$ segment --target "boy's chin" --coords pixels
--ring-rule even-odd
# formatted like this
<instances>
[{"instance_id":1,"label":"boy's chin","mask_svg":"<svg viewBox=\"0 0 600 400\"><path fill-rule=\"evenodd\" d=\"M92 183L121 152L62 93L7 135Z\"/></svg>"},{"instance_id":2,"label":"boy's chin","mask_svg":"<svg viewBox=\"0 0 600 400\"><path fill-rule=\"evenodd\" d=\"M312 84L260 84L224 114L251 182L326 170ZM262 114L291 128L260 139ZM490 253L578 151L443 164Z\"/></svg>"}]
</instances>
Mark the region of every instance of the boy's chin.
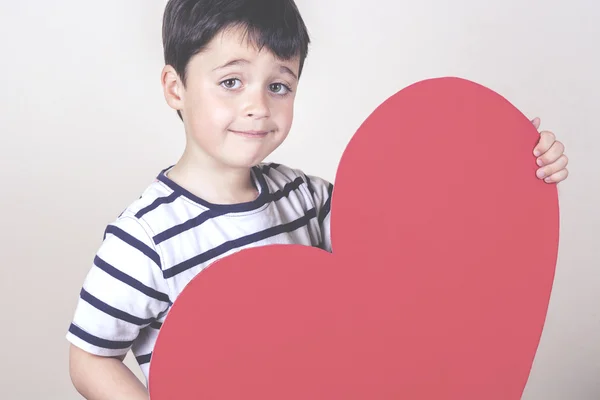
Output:
<instances>
[{"instance_id":1,"label":"boy's chin","mask_svg":"<svg viewBox=\"0 0 600 400\"><path fill-rule=\"evenodd\" d=\"M239 169L240 168L251 168L261 163L272 154L275 149L267 148L263 147L262 149L257 149L247 148L243 150L239 149L241 151L231 152L222 156L221 161L231 168Z\"/></svg>"},{"instance_id":2,"label":"boy's chin","mask_svg":"<svg viewBox=\"0 0 600 400\"><path fill-rule=\"evenodd\" d=\"M234 169L249 169L263 162L267 155L263 156L251 157L231 157L226 160L222 160L225 165L229 168Z\"/></svg>"}]
</instances>

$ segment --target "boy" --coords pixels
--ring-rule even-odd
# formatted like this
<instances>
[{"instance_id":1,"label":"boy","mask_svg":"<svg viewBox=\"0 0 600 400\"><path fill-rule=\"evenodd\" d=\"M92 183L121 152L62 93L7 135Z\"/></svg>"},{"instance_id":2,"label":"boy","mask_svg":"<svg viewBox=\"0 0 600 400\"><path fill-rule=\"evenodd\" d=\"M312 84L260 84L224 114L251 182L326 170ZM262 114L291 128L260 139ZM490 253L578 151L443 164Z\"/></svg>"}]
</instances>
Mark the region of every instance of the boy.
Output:
<instances>
[{"instance_id":1,"label":"boy","mask_svg":"<svg viewBox=\"0 0 600 400\"><path fill-rule=\"evenodd\" d=\"M165 9L163 32L165 59L162 81L166 101L179 115L185 128L186 148L180 160L173 166L163 170L137 201L133 202L105 231L105 236L83 285L74 318L66 336L71 343L70 372L75 388L87 399L148 399L146 388L121 361L131 348L147 379L153 347L160 328L171 306L188 282L212 262L233 252L252 246L289 243L317 246L330 252L329 204L333 186L328 182L282 165L261 162L285 140L292 124L294 99L309 44L307 31L293 0L170 0ZM547 183L566 179L564 148L550 132L543 133L537 148Z\"/></svg>"}]
</instances>

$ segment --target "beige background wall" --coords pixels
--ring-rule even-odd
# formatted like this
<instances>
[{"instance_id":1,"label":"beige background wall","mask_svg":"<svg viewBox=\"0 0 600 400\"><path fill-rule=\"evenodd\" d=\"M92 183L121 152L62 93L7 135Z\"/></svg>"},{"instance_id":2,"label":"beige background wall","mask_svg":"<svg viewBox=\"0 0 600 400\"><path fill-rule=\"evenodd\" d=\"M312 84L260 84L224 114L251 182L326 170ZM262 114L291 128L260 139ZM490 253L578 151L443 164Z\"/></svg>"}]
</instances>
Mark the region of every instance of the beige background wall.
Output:
<instances>
[{"instance_id":1,"label":"beige background wall","mask_svg":"<svg viewBox=\"0 0 600 400\"><path fill-rule=\"evenodd\" d=\"M64 335L70 321L81 284L102 237L103 229L162 169L176 161L184 143L180 122L163 101L158 77L162 66L160 34L164 0L105 0L101 2L74 0L1 1L0 6L0 141L2 226L0 230L1 262L0 399L70 400L80 398L70 386L67 370L67 345ZM600 171L598 164L600 93L600 4L594 0L571 0L553 8L547 0L511 0L483 2L478 0L435 0L407 1L385 0L297 0L312 34L313 43L298 95L295 122L290 139L271 157L333 180L340 155L354 131L378 104L406 85L428 77L456 75L475 80L503 94L530 117L541 116L543 128L554 130L567 147L571 176L560 188L562 231L558 269L546 327L524 400L591 400L600 398Z\"/></svg>"}]
</instances>

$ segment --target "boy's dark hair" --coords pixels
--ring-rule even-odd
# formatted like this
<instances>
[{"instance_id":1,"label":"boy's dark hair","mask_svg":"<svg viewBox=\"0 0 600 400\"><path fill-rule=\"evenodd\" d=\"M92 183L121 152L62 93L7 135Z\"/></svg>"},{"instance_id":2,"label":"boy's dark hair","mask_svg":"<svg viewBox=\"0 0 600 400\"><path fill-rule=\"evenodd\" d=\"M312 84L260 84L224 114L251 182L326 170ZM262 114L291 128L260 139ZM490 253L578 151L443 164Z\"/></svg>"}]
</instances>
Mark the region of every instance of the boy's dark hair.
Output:
<instances>
[{"instance_id":1,"label":"boy's dark hair","mask_svg":"<svg viewBox=\"0 0 600 400\"><path fill-rule=\"evenodd\" d=\"M260 49L265 47L281 59L286 60L300 55L299 77L301 74L310 41L307 29L298 10L294 0L169 0L164 13L162 30L165 63L172 66L180 77L185 87L186 81L186 70L190 59L203 50L216 34L226 28L241 27L245 29L248 39Z\"/></svg>"}]
</instances>

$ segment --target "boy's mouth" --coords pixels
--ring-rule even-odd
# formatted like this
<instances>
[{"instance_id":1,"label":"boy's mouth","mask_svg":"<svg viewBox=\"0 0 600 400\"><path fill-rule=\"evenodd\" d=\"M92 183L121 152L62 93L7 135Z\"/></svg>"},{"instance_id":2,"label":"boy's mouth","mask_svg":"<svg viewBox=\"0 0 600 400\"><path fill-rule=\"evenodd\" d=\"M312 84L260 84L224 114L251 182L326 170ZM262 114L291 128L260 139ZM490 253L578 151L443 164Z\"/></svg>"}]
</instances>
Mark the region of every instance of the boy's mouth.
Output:
<instances>
[{"instance_id":1,"label":"boy's mouth","mask_svg":"<svg viewBox=\"0 0 600 400\"><path fill-rule=\"evenodd\" d=\"M267 135L270 131L260 130L248 130L244 131L232 130L228 130L231 132L240 135L248 137L263 137Z\"/></svg>"}]
</instances>

